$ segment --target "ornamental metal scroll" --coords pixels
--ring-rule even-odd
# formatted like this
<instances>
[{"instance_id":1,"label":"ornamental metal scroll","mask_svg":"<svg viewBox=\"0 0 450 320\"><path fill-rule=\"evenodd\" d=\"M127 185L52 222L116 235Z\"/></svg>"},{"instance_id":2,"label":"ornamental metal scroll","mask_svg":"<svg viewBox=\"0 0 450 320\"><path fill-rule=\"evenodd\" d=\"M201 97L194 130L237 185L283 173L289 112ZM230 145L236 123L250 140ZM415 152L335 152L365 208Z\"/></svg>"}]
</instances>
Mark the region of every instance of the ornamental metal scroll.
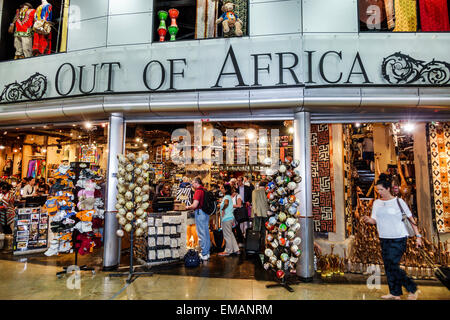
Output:
<instances>
[{"instance_id":1,"label":"ornamental metal scroll","mask_svg":"<svg viewBox=\"0 0 450 320\"><path fill-rule=\"evenodd\" d=\"M450 64L446 62L438 61L434 59L430 62L426 63L425 61L415 59L407 55L398 52L386 58L384 58L382 66L382 75L390 84L409 84L417 82L420 82L424 84L443 85L450 83Z\"/></svg>"},{"instance_id":2,"label":"ornamental metal scroll","mask_svg":"<svg viewBox=\"0 0 450 320\"><path fill-rule=\"evenodd\" d=\"M38 100L43 97L47 90L47 77L37 72L26 80L20 83L16 82L6 85L5 88L0 96L0 101L15 102L21 100L25 98L31 100Z\"/></svg>"}]
</instances>

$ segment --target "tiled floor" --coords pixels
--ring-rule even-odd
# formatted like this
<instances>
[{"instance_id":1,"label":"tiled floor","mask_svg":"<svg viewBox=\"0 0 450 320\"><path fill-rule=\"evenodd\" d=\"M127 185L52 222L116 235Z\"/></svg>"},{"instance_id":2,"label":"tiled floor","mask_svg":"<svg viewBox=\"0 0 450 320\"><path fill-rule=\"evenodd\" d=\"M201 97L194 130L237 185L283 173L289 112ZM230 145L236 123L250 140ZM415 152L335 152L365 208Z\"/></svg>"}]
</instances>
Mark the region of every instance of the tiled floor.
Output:
<instances>
[{"instance_id":1,"label":"tiled floor","mask_svg":"<svg viewBox=\"0 0 450 320\"><path fill-rule=\"evenodd\" d=\"M35 299L44 300L51 299L74 300L105 300L112 299L125 300L129 299L188 300L282 300L376 300L381 295L387 292L387 286L383 283L380 289L369 290L365 284L355 284L349 281L340 284L324 283L317 281L293 285L295 292L291 293L282 288L267 289L266 284L272 283L252 278L226 278L213 276L205 277L205 271L208 266L201 266L204 270L198 270L204 276L187 275L183 273L175 274L155 274L149 277L140 277L130 285L126 285L125 278L109 278L108 273L98 270L95 275L90 272L82 272L78 287L74 274L57 278L55 273L61 270L61 258L44 258L46 263L38 263L30 258L0 259L0 299ZM429 284L419 284L422 294L421 299L450 300L450 291L434 282ZM219 260L228 265L232 260ZM97 265L99 257L92 257L94 261Z\"/></svg>"}]
</instances>

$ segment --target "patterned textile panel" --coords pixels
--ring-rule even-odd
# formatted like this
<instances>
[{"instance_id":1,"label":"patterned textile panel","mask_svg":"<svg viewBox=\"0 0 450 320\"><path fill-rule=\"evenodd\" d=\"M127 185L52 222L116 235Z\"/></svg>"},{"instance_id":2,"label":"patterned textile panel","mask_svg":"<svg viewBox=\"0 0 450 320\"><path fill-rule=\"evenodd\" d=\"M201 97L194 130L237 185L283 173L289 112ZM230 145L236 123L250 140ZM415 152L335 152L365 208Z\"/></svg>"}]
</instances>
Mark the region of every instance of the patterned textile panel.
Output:
<instances>
[{"instance_id":1,"label":"patterned textile panel","mask_svg":"<svg viewBox=\"0 0 450 320\"><path fill-rule=\"evenodd\" d=\"M235 12L242 21L243 24L242 29L243 33L243 37L247 35L247 30L248 10L248 1L246 0L236 0L234 1L235 5Z\"/></svg>"},{"instance_id":2,"label":"patterned textile panel","mask_svg":"<svg viewBox=\"0 0 450 320\"><path fill-rule=\"evenodd\" d=\"M353 234L353 223L352 219L353 215L352 200L352 180L351 173L352 152L351 147L352 143L351 134L351 125L343 125L343 141L344 145L343 152L344 182L344 196L345 230L345 236L348 237Z\"/></svg>"},{"instance_id":3,"label":"patterned textile panel","mask_svg":"<svg viewBox=\"0 0 450 320\"><path fill-rule=\"evenodd\" d=\"M429 158L430 171L432 179L433 211L436 223L437 229L439 233L446 233L450 232L450 198L449 194L450 172L450 123L440 123L439 125L431 123L427 127L428 134Z\"/></svg>"},{"instance_id":4,"label":"patterned textile panel","mask_svg":"<svg viewBox=\"0 0 450 320\"><path fill-rule=\"evenodd\" d=\"M332 159L331 136L331 132L328 124L315 124L311 126L311 166L312 188L312 209L314 220L314 232L336 232L336 222L334 212L334 196Z\"/></svg>"}]
</instances>

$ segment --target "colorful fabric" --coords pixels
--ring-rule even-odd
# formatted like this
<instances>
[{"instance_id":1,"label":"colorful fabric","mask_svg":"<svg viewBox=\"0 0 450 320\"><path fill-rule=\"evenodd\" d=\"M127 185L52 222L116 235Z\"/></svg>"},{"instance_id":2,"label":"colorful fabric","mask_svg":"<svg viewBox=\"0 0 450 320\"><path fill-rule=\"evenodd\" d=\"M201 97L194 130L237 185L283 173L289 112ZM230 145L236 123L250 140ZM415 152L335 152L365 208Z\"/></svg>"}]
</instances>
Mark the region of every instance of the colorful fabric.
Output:
<instances>
[{"instance_id":1,"label":"colorful fabric","mask_svg":"<svg viewBox=\"0 0 450 320\"><path fill-rule=\"evenodd\" d=\"M432 123L428 125L429 153L429 162L431 166L430 170L432 178L433 198L433 208L438 232L442 233L446 233L450 232L450 147L450 123L441 123L438 125Z\"/></svg>"},{"instance_id":2,"label":"colorful fabric","mask_svg":"<svg viewBox=\"0 0 450 320\"><path fill-rule=\"evenodd\" d=\"M217 24L214 22L217 20L218 12L218 5L219 1L211 0L197 0L196 14L195 35L195 39L212 38L217 37Z\"/></svg>"},{"instance_id":3,"label":"colorful fabric","mask_svg":"<svg viewBox=\"0 0 450 320\"><path fill-rule=\"evenodd\" d=\"M235 5L234 10L235 15L239 17L239 18L242 22L242 28L243 36L247 36L247 31L248 11L248 1L246 0L236 0L234 1ZM233 31L234 33L234 28Z\"/></svg>"},{"instance_id":4,"label":"colorful fabric","mask_svg":"<svg viewBox=\"0 0 450 320\"><path fill-rule=\"evenodd\" d=\"M34 9L19 9L21 10L17 10L16 17L15 27L15 31L14 36L17 37L31 37L32 35L33 30L32 29L34 21L35 11Z\"/></svg>"},{"instance_id":5,"label":"colorful fabric","mask_svg":"<svg viewBox=\"0 0 450 320\"><path fill-rule=\"evenodd\" d=\"M443 31L450 31L450 25L449 20L447 0L420 0L419 3L420 9L420 13L421 25L422 31L432 31L436 32Z\"/></svg>"},{"instance_id":6,"label":"colorful fabric","mask_svg":"<svg viewBox=\"0 0 450 320\"><path fill-rule=\"evenodd\" d=\"M41 20L52 21L52 5L48 3L44 5L41 5L36 9L35 14L35 19L37 20Z\"/></svg>"},{"instance_id":7,"label":"colorful fabric","mask_svg":"<svg viewBox=\"0 0 450 320\"><path fill-rule=\"evenodd\" d=\"M345 227L345 232L346 238L353 234L353 217L352 194L353 187L352 170L352 144L351 125L343 125L344 149L343 147L344 155L343 159L344 171L344 193Z\"/></svg>"},{"instance_id":8,"label":"colorful fabric","mask_svg":"<svg viewBox=\"0 0 450 320\"><path fill-rule=\"evenodd\" d=\"M10 192L9 192L3 196L1 200L1 203L3 207L4 208L0 209L2 213L0 214L1 218L0 219L2 224L5 225L9 225L14 222L15 214L15 200L14 193Z\"/></svg>"},{"instance_id":9,"label":"colorful fabric","mask_svg":"<svg viewBox=\"0 0 450 320\"><path fill-rule=\"evenodd\" d=\"M312 210L314 222L314 228L315 232L335 232L336 228L336 221L334 213L334 204L333 171L331 157L332 157L331 138L331 132L327 124L311 125L311 165L312 187Z\"/></svg>"},{"instance_id":10,"label":"colorful fabric","mask_svg":"<svg viewBox=\"0 0 450 320\"><path fill-rule=\"evenodd\" d=\"M34 34L33 45L33 51L34 53L45 54L51 54L52 36L52 34L44 35L36 33Z\"/></svg>"},{"instance_id":11,"label":"colorful fabric","mask_svg":"<svg viewBox=\"0 0 450 320\"><path fill-rule=\"evenodd\" d=\"M416 0L395 0L395 25L394 32L417 32L417 9Z\"/></svg>"},{"instance_id":12,"label":"colorful fabric","mask_svg":"<svg viewBox=\"0 0 450 320\"><path fill-rule=\"evenodd\" d=\"M384 0L384 3L386 12L388 29L390 30L394 29L395 25L395 21L394 4L394 0Z\"/></svg>"}]
</instances>

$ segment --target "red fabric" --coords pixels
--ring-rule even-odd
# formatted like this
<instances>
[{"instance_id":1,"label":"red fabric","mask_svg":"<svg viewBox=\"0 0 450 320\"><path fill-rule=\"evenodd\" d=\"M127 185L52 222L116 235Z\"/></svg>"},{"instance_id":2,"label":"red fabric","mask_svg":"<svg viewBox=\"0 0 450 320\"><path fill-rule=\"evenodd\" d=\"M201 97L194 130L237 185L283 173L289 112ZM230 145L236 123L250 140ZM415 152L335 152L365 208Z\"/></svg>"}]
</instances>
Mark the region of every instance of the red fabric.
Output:
<instances>
[{"instance_id":1,"label":"red fabric","mask_svg":"<svg viewBox=\"0 0 450 320\"><path fill-rule=\"evenodd\" d=\"M199 201L199 207L198 205L197 209L201 209L203 205L204 198L204 194L205 190L203 187L199 187L195 192L193 198L194 201L197 200Z\"/></svg>"},{"instance_id":2,"label":"red fabric","mask_svg":"<svg viewBox=\"0 0 450 320\"><path fill-rule=\"evenodd\" d=\"M34 33L33 46L33 53L46 54L51 54L52 36L52 32L48 35L44 35L36 33Z\"/></svg>"},{"instance_id":3,"label":"red fabric","mask_svg":"<svg viewBox=\"0 0 450 320\"><path fill-rule=\"evenodd\" d=\"M18 32L29 32L33 25L34 20L35 10L34 9L30 9L26 11L22 20L20 18L20 12L18 9L16 15L17 19L15 25L17 33Z\"/></svg>"},{"instance_id":4,"label":"red fabric","mask_svg":"<svg viewBox=\"0 0 450 320\"><path fill-rule=\"evenodd\" d=\"M422 31L432 31L436 32L443 31L450 31L450 26L448 12L447 0L420 0L419 4L420 6L420 15Z\"/></svg>"}]
</instances>

